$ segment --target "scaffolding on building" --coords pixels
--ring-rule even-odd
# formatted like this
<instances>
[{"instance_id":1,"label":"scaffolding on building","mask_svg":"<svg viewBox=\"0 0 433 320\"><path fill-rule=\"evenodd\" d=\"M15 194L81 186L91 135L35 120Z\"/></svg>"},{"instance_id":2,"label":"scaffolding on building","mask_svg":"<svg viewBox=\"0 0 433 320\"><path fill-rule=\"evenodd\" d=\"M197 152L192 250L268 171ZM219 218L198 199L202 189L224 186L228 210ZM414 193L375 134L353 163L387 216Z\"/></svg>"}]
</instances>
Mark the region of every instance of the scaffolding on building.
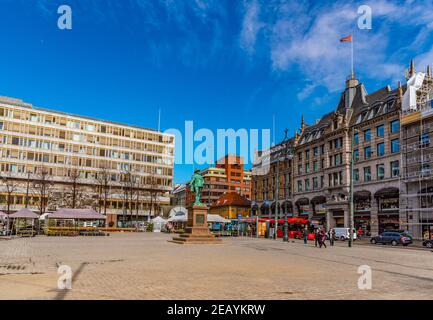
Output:
<instances>
[{"instance_id":1,"label":"scaffolding on building","mask_svg":"<svg viewBox=\"0 0 433 320\"><path fill-rule=\"evenodd\" d=\"M430 137L433 137L433 111L432 107L433 93L433 78L428 67L421 86L416 91L416 108L403 105L400 115L400 125L401 165L402 171L400 175L400 225L405 229L413 234L417 238L429 238L433 237L433 143L430 142ZM407 79L416 76L413 63L407 75ZM410 93L407 87L405 95Z\"/></svg>"}]
</instances>

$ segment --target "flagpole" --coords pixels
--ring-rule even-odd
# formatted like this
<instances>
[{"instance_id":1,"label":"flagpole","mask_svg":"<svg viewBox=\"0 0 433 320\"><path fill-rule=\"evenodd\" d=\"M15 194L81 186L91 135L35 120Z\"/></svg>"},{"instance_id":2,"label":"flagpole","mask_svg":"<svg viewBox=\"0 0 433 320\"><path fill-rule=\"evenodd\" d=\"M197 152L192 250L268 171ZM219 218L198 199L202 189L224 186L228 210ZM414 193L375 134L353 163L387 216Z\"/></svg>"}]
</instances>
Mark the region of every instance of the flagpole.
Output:
<instances>
[{"instance_id":1,"label":"flagpole","mask_svg":"<svg viewBox=\"0 0 433 320\"><path fill-rule=\"evenodd\" d=\"M353 44L354 40L353 37L353 33L352 33L351 50L351 76L353 80L354 78L354 51Z\"/></svg>"}]
</instances>

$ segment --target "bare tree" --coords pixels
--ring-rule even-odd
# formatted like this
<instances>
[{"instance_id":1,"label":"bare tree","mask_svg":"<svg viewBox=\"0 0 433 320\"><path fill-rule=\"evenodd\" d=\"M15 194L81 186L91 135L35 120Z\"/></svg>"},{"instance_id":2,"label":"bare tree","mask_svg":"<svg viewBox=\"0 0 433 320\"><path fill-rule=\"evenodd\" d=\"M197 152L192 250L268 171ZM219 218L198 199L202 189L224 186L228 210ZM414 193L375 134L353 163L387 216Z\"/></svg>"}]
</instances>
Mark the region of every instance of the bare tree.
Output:
<instances>
[{"instance_id":1,"label":"bare tree","mask_svg":"<svg viewBox=\"0 0 433 320\"><path fill-rule=\"evenodd\" d=\"M13 200L13 196L14 192L18 189L19 185L19 183L12 178L10 174L6 174L8 175L1 175L0 179L2 183L5 188L6 194L6 210L9 215L11 213L10 208L12 204Z\"/></svg>"},{"instance_id":2,"label":"bare tree","mask_svg":"<svg viewBox=\"0 0 433 320\"><path fill-rule=\"evenodd\" d=\"M68 207L73 208L81 208L90 206L94 206L93 199L90 199L89 195L90 193L84 191L82 186L81 179L80 170L74 167L68 170L68 185L64 194L64 202Z\"/></svg>"},{"instance_id":3,"label":"bare tree","mask_svg":"<svg viewBox=\"0 0 433 320\"><path fill-rule=\"evenodd\" d=\"M140 177L139 175L135 176L135 200L136 218L136 227L138 231L138 224L139 210L141 195L141 189L142 187Z\"/></svg>"},{"instance_id":4,"label":"bare tree","mask_svg":"<svg viewBox=\"0 0 433 320\"><path fill-rule=\"evenodd\" d=\"M53 184L50 178L49 172L48 168L42 166L37 169L35 178L33 182L33 193L38 196L37 206L40 214L44 214L51 201Z\"/></svg>"},{"instance_id":5,"label":"bare tree","mask_svg":"<svg viewBox=\"0 0 433 320\"><path fill-rule=\"evenodd\" d=\"M132 191L132 176L130 168L129 167L122 173L121 177L122 191L123 207L123 221L125 221L125 218L128 213L128 209L132 210L131 199L132 199L131 195Z\"/></svg>"},{"instance_id":6,"label":"bare tree","mask_svg":"<svg viewBox=\"0 0 433 320\"><path fill-rule=\"evenodd\" d=\"M156 209L159 205L159 195L161 192L158 187L160 186L157 182L157 177L155 173L153 172L148 176L148 180L147 181L149 185L148 194L149 192L150 198L150 210L148 218L148 221L150 221L150 216L152 215L152 211L156 206Z\"/></svg>"},{"instance_id":7,"label":"bare tree","mask_svg":"<svg viewBox=\"0 0 433 320\"><path fill-rule=\"evenodd\" d=\"M76 168L72 168L69 172L69 180L71 184L70 188L71 202L71 207L76 209L77 205L78 193L80 192L79 185L80 173L78 169Z\"/></svg>"},{"instance_id":8,"label":"bare tree","mask_svg":"<svg viewBox=\"0 0 433 320\"><path fill-rule=\"evenodd\" d=\"M97 174L96 179L98 187L98 197L99 213L101 213L103 207L103 212L105 216L107 212L107 202L109 197L111 176L109 171L107 167L103 166Z\"/></svg>"}]
</instances>

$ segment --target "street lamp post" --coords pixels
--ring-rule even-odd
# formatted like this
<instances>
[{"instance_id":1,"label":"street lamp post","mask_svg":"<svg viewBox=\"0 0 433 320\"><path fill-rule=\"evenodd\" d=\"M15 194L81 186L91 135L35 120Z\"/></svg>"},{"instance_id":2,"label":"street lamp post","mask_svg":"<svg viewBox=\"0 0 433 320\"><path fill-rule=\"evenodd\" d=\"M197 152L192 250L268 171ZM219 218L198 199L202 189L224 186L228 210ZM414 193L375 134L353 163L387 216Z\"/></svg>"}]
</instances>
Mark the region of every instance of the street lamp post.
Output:
<instances>
[{"instance_id":1,"label":"street lamp post","mask_svg":"<svg viewBox=\"0 0 433 320\"><path fill-rule=\"evenodd\" d=\"M25 208L28 208L29 202L29 190L30 176L30 172L27 172L27 180L26 193L25 204Z\"/></svg>"},{"instance_id":2,"label":"street lamp post","mask_svg":"<svg viewBox=\"0 0 433 320\"><path fill-rule=\"evenodd\" d=\"M349 202L350 200L349 207L350 205L349 212L349 235L350 235L348 243L348 247L352 247L354 238L353 230L354 228L354 160L355 162L354 155L354 148L355 140L354 142L355 134L355 130L356 129L352 128L351 137L351 151L350 172L350 197Z\"/></svg>"},{"instance_id":3,"label":"street lamp post","mask_svg":"<svg viewBox=\"0 0 433 320\"><path fill-rule=\"evenodd\" d=\"M276 188L275 191L275 214L274 221L275 219L274 228L274 239L276 240L278 237L278 221L279 215L277 215L278 208L279 192L279 164L280 166L279 156L277 152L277 158L278 156L276 167L277 165L275 188Z\"/></svg>"},{"instance_id":4,"label":"street lamp post","mask_svg":"<svg viewBox=\"0 0 433 320\"><path fill-rule=\"evenodd\" d=\"M275 208L275 239L279 238L278 237L278 226L277 207L277 203L279 199L280 180L279 177L280 159L280 155L281 154L277 153L277 161L276 182L276 188L275 199L276 203ZM287 211L286 209L284 214L283 237L283 241L288 241L288 228L287 215ZM283 162L286 160L288 143L287 145L287 135L288 131L286 128L285 132L285 136L282 143L283 149L282 147L283 157Z\"/></svg>"},{"instance_id":5,"label":"street lamp post","mask_svg":"<svg viewBox=\"0 0 433 320\"><path fill-rule=\"evenodd\" d=\"M287 167L286 169L286 173L284 181L285 189L284 188L285 192L284 199L285 197L284 207L285 211L284 216L284 224L283 229L284 233L283 236L283 240L284 242L288 242L288 221L287 202L287 192L288 194L287 185ZM286 163L287 158L288 144L286 140L284 150L284 160ZM286 139L287 137L287 128L286 130Z\"/></svg>"}]
</instances>

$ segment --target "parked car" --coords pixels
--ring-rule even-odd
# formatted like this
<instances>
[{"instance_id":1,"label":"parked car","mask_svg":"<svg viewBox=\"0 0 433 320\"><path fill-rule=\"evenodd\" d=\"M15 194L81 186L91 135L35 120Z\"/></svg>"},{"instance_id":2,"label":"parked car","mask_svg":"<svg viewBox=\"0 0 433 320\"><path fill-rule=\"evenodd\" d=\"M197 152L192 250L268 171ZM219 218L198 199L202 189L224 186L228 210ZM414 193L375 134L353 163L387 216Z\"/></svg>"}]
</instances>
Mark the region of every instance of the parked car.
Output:
<instances>
[{"instance_id":1,"label":"parked car","mask_svg":"<svg viewBox=\"0 0 433 320\"><path fill-rule=\"evenodd\" d=\"M386 230L383 232L395 232L399 233L404 236L411 239L412 241L413 239L413 237L408 231L404 230Z\"/></svg>"},{"instance_id":2,"label":"parked car","mask_svg":"<svg viewBox=\"0 0 433 320\"><path fill-rule=\"evenodd\" d=\"M412 243L412 238L405 235L399 232L394 231L392 232L385 232L378 236L372 237L370 241L373 244L390 244L394 246L396 246L400 244L404 246L406 246Z\"/></svg>"},{"instance_id":3,"label":"parked car","mask_svg":"<svg viewBox=\"0 0 433 320\"><path fill-rule=\"evenodd\" d=\"M342 241L349 240L350 236L350 228L334 228L335 233L334 238ZM353 229L353 239L356 240L357 238L357 234L355 229Z\"/></svg>"},{"instance_id":4,"label":"parked car","mask_svg":"<svg viewBox=\"0 0 433 320\"><path fill-rule=\"evenodd\" d=\"M425 247L429 248L433 248L433 239L427 239L429 240L424 240L422 244Z\"/></svg>"}]
</instances>

